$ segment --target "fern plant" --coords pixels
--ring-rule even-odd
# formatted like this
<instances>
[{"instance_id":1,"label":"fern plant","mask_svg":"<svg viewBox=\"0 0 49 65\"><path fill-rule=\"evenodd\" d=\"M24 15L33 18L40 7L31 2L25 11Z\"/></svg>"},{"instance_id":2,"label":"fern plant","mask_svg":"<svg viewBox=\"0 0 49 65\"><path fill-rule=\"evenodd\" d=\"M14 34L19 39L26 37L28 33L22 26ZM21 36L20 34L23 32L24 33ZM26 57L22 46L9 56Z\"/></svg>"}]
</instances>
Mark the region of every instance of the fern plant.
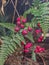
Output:
<instances>
[{"instance_id":1,"label":"fern plant","mask_svg":"<svg viewBox=\"0 0 49 65\"><path fill-rule=\"evenodd\" d=\"M9 55L16 51L20 46L21 49L21 43L20 45L21 41L24 41L25 43L25 40L22 35L23 34L19 33L15 34L14 29L15 24L14 26L14 24L6 23L0 23L0 25L12 31L13 32L11 36L1 36L1 38L3 42L3 43L0 47L0 65L3 65L5 61L5 60L7 57Z\"/></svg>"},{"instance_id":2,"label":"fern plant","mask_svg":"<svg viewBox=\"0 0 49 65\"><path fill-rule=\"evenodd\" d=\"M0 23L0 37L3 36L7 36L5 35L11 36L14 31L14 26L16 25L8 23L2 23L4 22Z\"/></svg>"},{"instance_id":3,"label":"fern plant","mask_svg":"<svg viewBox=\"0 0 49 65\"><path fill-rule=\"evenodd\" d=\"M34 16L31 21L33 21L29 23L32 25L30 26L35 27L37 23L40 23L42 28L45 34L46 33L47 33L49 26L49 2L46 2L42 3L42 1L38 0L33 0L32 6L24 13L25 18L27 14L31 13L33 16L34 14Z\"/></svg>"},{"instance_id":4,"label":"fern plant","mask_svg":"<svg viewBox=\"0 0 49 65\"><path fill-rule=\"evenodd\" d=\"M32 17L31 22L27 23L26 22L26 26L31 26L29 27L37 28L37 24L40 23L41 27L39 28L42 28L44 36L44 38L46 38L45 35L47 32L49 28L49 2L46 2L42 3L42 1L38 0L33 0L32 6L25 12L24 12L23 16L26 17L26 15L31 14L34 16ZM36 55L32 50L32 58L35 62L36 60ZM36 45L34 43L33 51L35 49ZM33 35L36 40L36 36L37 36L38 39L38 36L36 35ZM35 34L35 32L33 33ZM39 39L39 41L40 41L40 40Z\"/></svg>"},{"instance_id":5,"label":"fern plant","mask_svg":"<svg viewBox=\"0 0 49 65\"><path fill-rule=\"evenodd\" d=\"M21 47L21 44L20 44L22 40L24 44L23 45L24 45L24 50L22 51L27 52L27 53L30 52L30 48L27 48L31 46L32 47L32 58L33 60L36 61L36 53L37 53L37 51L39 52L36 48L38 47L36 47L36 44L34 44L35 41L34 42L33 35L34 35L34 33L36 33L37 31L36 30L34 31L34 27L37 27L37 23L39 23L39 21L43 30L46 33L49 27L49 17L48 14L49 14L49 8L48 5L49 5L49 2L42 3L40 0L34 0L33 4L32 5L30 9L24 13L24 17L22 17L21 16L17 18L17 23L16 23L17 25L16 25L15 31L16 31L16 33L14 32L14 27L15 27L15 25L14 24L10 24L10 23L0 23L0 25L10 30L13 32L11 36L3 36L1 38L3 40L3 44L1 45L1 47L0 47L0 65L3 65L5 61L5 60L9 54L13 53L15 51L15 49L17 49L18 47ZM32 22L29 23L26 23L26 19L23 18L26 17L27 14L31 13L33 15L35 16L32 18ZM40 52L44 52L45 51L44 48L41 48L41 47L39 49L42 49L42 51L40 51ZM41 34L39 36L42 34L42 32L38 30L38 32L41 32ZM34 49L36 51L36 53L34 52ZM29 25L31 28L28 28ZM32 44L33 44L33 47L32 47ZM26 24L24 25L24 24ZM28 42L30 42L28 43ZM28 44L30 44L28 45ZM29 30L28 30L29 29ZM35 31L36 31L36 32ZM34 33L33 32L34 32ZM36 35L35 35L36 36ZM38 37L37 37L38 38ZM39 47L39 46L38 46ZM36 49L36 50L35 49Z\"/></svg>"}]
</instances>

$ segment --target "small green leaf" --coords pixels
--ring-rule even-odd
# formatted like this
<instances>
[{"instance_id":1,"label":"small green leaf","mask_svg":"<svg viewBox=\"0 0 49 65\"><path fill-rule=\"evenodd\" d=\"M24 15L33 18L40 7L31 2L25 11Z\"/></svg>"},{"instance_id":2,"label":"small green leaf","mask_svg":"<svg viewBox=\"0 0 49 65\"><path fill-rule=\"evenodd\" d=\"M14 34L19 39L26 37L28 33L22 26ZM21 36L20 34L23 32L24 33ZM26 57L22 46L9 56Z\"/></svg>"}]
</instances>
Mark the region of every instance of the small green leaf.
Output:
<instances>
[{"instance_id":1,"label":"small green leaf","mask_svg":"<svg viewBox=\"0 0 49 65\"><path fill-rule=\"evenodd\" d=\"M36 46L33 46L32 51L32 60L36 61L36 55L34 51Z\"/></svg>"},{"instance_id":2,"label":"small green leaf","mask_svg":"<svg viewBox=\"0 0 49 65\"><path fill-rule=\"evenodd\" d=\"M34 43L33 36L31 32L29 32L27 36L26 34L26 38L27 38L32 42Z\"/></svg>"},{"instance_id":3,"label":"small green leaf","mask_svg":"<svg viewBox=\"0 0 49 65\"><path fill-rule=\"evenodd\" d=\"M7 23L0 23L0 26L2 26L14 32L15 24Z\"/></svg>"},{"instance_id":4,"label":"small green leaf","mask_svg":"<svg viewBox=\"0 0 49 65\"><path fill-rule=\"evenodd\" d=\"M21 47L20 40L18 38L14 38L13 40L17 45Z\"/></svg>"},{"instance_id":5,"label":"small green leaf","mask_svg":"<svg viewBox=\"0 0 49 65\"><path fill-rule=\"evenodd\" d=\"M24 45L25 43L26 45L25 40L22 34L21 33L17 33L16 36L19 40L24 42Z\"/></svg>"}]
</instances>

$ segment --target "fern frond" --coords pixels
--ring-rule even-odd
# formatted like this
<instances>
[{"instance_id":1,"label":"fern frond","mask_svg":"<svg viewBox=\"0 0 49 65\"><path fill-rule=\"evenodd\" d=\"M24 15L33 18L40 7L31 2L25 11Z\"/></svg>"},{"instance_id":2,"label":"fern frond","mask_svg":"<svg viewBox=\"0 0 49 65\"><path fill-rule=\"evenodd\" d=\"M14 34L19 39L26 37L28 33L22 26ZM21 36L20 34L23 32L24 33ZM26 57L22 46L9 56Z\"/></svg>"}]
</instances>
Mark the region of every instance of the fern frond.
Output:
<instances>
[{"instance_id":1,"label":"fern frond","mask_svg":"<svg viewBox=\"0 0 49 65\"><path fill-rule=\"evenodd\" d=\"M48 32L49 24L49 9L48 5L49 7L49 2L45 2L43 3L39 0L34 0L33 4L32 4L31 8L30 8L23 14L26 15L30 13L33 15L34 15L34 16L31 21L33 21L31 23L34 28L39 21L41 25L41 26L46 34L47 30ZM45 22L46 22L46 23L45 24Z\"/></svg>"},{"instance_id":2,"label":"fern frond","mask_svg":"<svg viewBox=\"0 0 49 65\"><path fill-rule=\"evenodd\" d=\"M7 23L0 23L0 26L2 26L6 28L12 30L10 31L14 31L15 24Z\"/></svg>"},{"instance_id":3,"label":"fern frond","mask_svg":"<svg viewBox=\"0 0 49 65\"><path fill-rule=\"evenodd\" d=\"M32 33L29 32L25 37L29 39L33 44L34 42Z\"/></svg>"},{"instance_id":4,"label":"fern frond","mask_svg":"<svg viewBox=\"0 0 49 65\"><path fill-rule=\"evenodd\" d=\"M11 37L5 36L6 37L2 37L3 43L0 48L0 65L3 65L5 61L5 60L7 57L9 55L14 52L15 52L15 50L19 47L21 47L20 41L21 42L18 38L14 37L16 36Z\"/></svg>"},{"instance_id":5,"label":"fern frond","mask_svg":"<svg viewBox=\"0 0 49 65\"><path fill-rule=\"evenodd\" d=\"M16 36L16 38L20 39L19 40L24 42L24 45L25 43L26 45L25 40L22 34L21 33L17 33Z\"/></svg>"}]
</instances>

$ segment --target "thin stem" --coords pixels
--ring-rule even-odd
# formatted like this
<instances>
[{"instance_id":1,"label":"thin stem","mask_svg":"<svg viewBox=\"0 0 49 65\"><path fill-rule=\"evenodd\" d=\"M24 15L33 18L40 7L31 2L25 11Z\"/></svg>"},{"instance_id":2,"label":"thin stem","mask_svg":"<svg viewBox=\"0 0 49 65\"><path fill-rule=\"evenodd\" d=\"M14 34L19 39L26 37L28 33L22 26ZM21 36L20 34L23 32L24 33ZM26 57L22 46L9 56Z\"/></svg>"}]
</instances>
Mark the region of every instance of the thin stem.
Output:
<instances>
[{"instance_id":1,"label":"thin stem","mask_svg":"<svg viewBox=\"0 0 49 65\"><path fill-rule=\"evenodd\" d=\"M36 46L34 45L32 49L33 49L32 52L32 61L33 59L36 63L36 54L34 52Z\"/></svg>"},{"instance_id":2,"label":"thin stem","mask_svg":"<svg viewBox=\"0 0 49 65\"><path fill-rule=\"evenodd\" d=\"M12 23L14 22L15 14L15 10L14 8L14 13ZM17 0L15 0L15 6L17 6Z\"/></svg>"},{"instance_id":3,"label":"thin stem","mask_svg":"<svg viewBox=\"0 0 49 65\"><path fill-rule=\"evenodd\" d=\"M17 13L18 17L20 16L17 10L15 5L14 4L12 0L11 0L11 4L12 3L16 13Z\"/></svg>"}]
</instances>

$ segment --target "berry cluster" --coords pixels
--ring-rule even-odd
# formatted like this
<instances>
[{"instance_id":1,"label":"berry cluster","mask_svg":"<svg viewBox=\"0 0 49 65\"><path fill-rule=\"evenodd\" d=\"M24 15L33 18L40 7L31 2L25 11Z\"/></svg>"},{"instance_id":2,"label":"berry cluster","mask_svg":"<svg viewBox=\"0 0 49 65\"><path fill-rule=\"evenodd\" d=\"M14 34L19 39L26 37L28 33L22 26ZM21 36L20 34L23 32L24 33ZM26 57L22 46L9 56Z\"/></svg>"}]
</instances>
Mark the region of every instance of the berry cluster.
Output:
<instances>
[{"instance_id":1,"label":"berry cluster","mask_svg":"<svg viewBox=\"0 0 49 65\"><path fill-rule=\"evenodd\" d=\"M34 36L33 34L35 42L39 42L39 43L43 41L44 36L42 36L42 32L43 33L41 26L40 28L40 23L38 23L36 29L34 31Z\"/></svg>"},{"instance_id":2,"label":"berry cluster","mask_svg":"<svg viewBox=\"0 0 49 65\"><path fill-rule=\"evenodd\" d=\"M21 16L17 18L16 22L17 26L15 28L16 33L17 32L21 31L19 30L22 29L22 32L21 32L25 39L26 40L25 34L26 36L30 31L32 35L33 33L34 41L37 42L35 41L39 42L43 42L42 41L44 37L42 35L43 32L41 27L40 23L37 23L37 27L32 29L32 27L28 26L26 30L25 27L25 25L24 25L26 22L27 21L26 18L25 18L22 16ZM24 47L23 52L26 53L30 52L30 48L34 45L30 42L32 41L27 40L26 42L26 46L23 41L21 41L21 45L23 45L23 49ZM33 51L36 53L40 53L45 51L45 49L40 47L41 46L36 46L35 50Z\"/></svg>"},{"instance_id":3,"label":"berry cluster","mask_svg":"<svg viewBox=\"0 0 49 65\"><path fill-rule=\"evenodd\" d=\"M30 42L26 43L26 45L24 47L23 53L24 51L24 53L28 53L30 50L30 48L34 45Z\"/></svg>"},{"instance_id":4,"label":"berry cluster","mask_svg":"<svg viewBox=\"0 0 49 65\"><path fill-rule=\"evenodd\" d=\"M35 50L33 51L36 53L40 53L45 52L45 48L39 47L41 46L36 46Z\"/></svg>"},{"instance_id":5,"label":"berry cluster","mask_svg":"<svg viewBox=\"0 0 49 65\"><path fill-rule=\"evenodd\" d=\"M22 44L23 42L24 48L23 52L25 53L29 53L30 52L30 48L33 47L33 43L30 42L26 43L26 45L24 45L23 41ZM36 53L40 53L45 52L45 48L39 47L41 46L36 46L35 50L33 51Z\"/></svg>"},{"instance_id":6,"label":"berry cluster","mask_svg":"<svg viewBox=\"0 0 49 65\"><path fill-rule=\"evenodd\" d=\"M26 42L26 46L22 40L21 45L25 46L24 47L23 53L24 51L24 53L28 53L30 50L30 49L33 45L34 44L30 42Z\"/></svg>"},{"instance_id":7,"label":"berry cluster","mask_svg":"<svg viewBox=\"0 0 49 65\"><path fill-rule=\"evenodd\" d=\"M26 29L22 30L22 35L27 35L29 31L30 33L32 30L32 28L30 26Z\"/></svg>"},{"instance_id":8,"label":"berry cluster","mask_svg":"<svg viewBox=\"0 0 49 65\"><path fill-rule=\"evenodd\" d=\"M26 23L27 19L22 16L21 16L17 18L16 21L17 26L15 28L16 33L17 32L21 30L19 29L24 29L24 24Z\"/></svg>"}]
</instances>

